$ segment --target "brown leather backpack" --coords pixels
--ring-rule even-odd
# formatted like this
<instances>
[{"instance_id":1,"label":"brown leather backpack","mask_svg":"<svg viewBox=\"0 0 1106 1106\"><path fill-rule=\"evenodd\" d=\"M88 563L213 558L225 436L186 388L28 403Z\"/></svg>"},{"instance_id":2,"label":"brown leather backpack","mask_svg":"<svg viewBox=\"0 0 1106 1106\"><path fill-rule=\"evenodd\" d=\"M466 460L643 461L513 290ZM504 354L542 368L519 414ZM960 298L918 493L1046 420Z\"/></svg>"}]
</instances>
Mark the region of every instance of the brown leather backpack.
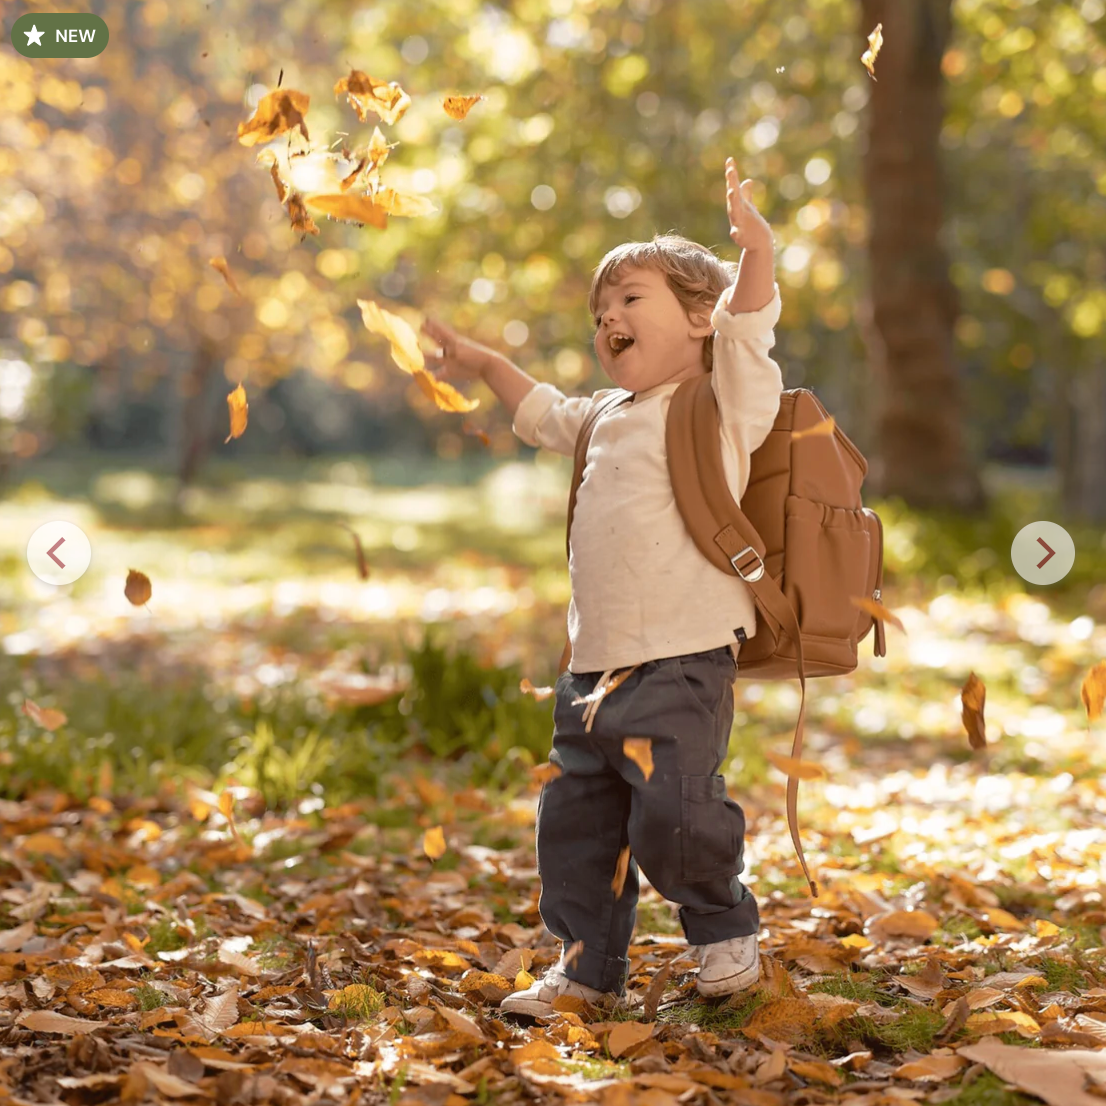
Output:
<instances>
[{"instance_id":1,"label":"brown leather backpack","mask_svg":"<svg viewBox=\"0 0 1106 1106\"><path fill-rule=\"evenodd\" d=\"M751 456L750 480L739 508L724 477L717 403L708 373L684 381L673 393L666 421L667 462L677 506L697 547L716 567L743 580L754 596L757 613L755 634L741 645L736 678L763 679L799 678L801 697L791 756L800 761L804 734L806 677L848 674L857 667L858 642L874 629L874 655L885 656L884 625L853 604L852 598L882 599L883 535L879 516L862 506L860 488L868 467L864 458L840 428L819 427L831 418L810 389L784 390L779 411L766 440ZM617 389L599 393L578 434L568 512L569 531L592 432L600 416L633 398L632 393ZM797 777L788 776L787 817L792 843L814 896L818 890L809 873L797 827ZM568 666L567 647L560 667Z\"/></svg>"}]
</instances>

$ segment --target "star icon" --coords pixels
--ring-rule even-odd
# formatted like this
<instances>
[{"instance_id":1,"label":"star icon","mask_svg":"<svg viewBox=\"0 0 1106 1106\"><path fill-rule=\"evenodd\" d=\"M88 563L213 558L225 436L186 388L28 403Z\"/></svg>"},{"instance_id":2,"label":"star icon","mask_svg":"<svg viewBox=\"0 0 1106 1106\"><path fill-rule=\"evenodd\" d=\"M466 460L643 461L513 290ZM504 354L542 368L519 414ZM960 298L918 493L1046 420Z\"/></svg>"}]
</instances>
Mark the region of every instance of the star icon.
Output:
<instances>
[{"instance_id":1,"label":"star icon","mask_svg":"<svg viewBox=\"0 0 1106 1106\"><path fill-rule=\"evenodd\" d=\"M38 45L42 45L41 39L44 32L37 29L37 26L33 25L30 31L22 32L27 35L28 41L27 45L35 44Z\"/></svg>"}]
</instances>

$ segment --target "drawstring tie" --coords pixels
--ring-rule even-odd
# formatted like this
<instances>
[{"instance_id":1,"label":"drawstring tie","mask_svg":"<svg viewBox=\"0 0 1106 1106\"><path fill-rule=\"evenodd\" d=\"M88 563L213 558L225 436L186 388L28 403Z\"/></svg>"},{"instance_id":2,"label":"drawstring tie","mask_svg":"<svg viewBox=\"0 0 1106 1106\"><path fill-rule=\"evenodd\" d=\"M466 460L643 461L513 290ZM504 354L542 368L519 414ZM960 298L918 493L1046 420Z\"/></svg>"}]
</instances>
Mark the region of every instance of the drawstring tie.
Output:
<instances>
[{"instance_id":1,"label":"drawstring tie","mask_svg":"<svg viewBox=\"0 0 1106 1106\"><path fill-rule=\"evenodd\" d=\"M600 704L604 698L616 690L641 664L635 664L618 675L614 675L615 669L609 669L602 673L592 693L586 696L574 699L572 705L586 704L582 718L585 722L585 732L590 733Z\"/></svg>"}]
</instances>

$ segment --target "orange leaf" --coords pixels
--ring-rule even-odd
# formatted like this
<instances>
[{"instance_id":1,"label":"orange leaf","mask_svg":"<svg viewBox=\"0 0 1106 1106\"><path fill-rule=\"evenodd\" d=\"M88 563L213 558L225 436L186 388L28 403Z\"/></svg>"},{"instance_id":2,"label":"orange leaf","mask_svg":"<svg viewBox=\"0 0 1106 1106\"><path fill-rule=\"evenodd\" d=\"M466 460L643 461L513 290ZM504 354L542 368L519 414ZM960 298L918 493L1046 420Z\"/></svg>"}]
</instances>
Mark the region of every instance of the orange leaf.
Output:
<instances>
[{"instance_id":1,"label":"orange leaf","mask_svg":"<svg viewBox=\"0 0 1106 1106\"><path fill-rule=\"evenodd\" d=\"M442 105L447 114L452 118L459 121L465 119L472 107L478 102L485 98L481 95L456 95L443 98Z\"/></svg>"},{"instance_id":2,"label":"orange leaf","mask_svg":"<svg viewBox=\"0 0 1106 1106\"><path fill-rule=\"evenodd\" d=\"M248 147L273 139L298 126L306 140L310 140L304 117L310 102L309 95L289 89L278 89L262 97L251 119L239 125L237 129L239 143Z\"/></svg>"},{"instance_id":3,"label":"orange leaf","mask_svg":"<svg viewBox=\"0 0 1106 1106\"><path fill-rule=\"evenodd\" d=\"M562 771L557 765L547 762L530 769L531 780L543 786L562 776Z\"/></svg>"},{"instance_id":4,"label":"orange leaf","mask_svg":"<svg viewBox=\"0 0 1106 1106\"><path fill-rule=\"evenodd\" d=\"M391 188L383 188L376 192L372 198L373 202L389 214L399 216L414 217L430 215L436 213L438 209L432 201L424 197L398 192Z\"/></svg>"},{"instance_id":5,"label":"orange leaf","mask_svg":"<svg viewBox=\"0 0 1106 1106\"><path fill-rule=\"evenodd\" d=\"M617 1058L634 1046L650 1038L653 1034L655 1027L655 1023L643 1023L635 1021L623 1021L616 1024L609 1034L607 1041L607 1047L612 1057Z\"/></svg>"},{"instance_id":6,"label":"orange leaf","mask_svg":"<svg viewBox=\"0 0 1106 1106\"><path fill-rule=\"evenodd\" d=\"M871 615L874 619L891 624L901 631L905 632L903 624L899 618L880 603L868 597L858 597L854 596L850 598L851 604Z\"/></svg>"},{"instance_id":7,"label":"orange leaf","mask_svg":"<svg viewBox=\"0 0 1106 1106\"><path fill-rule=\"evenodd\" d=\"M25 699L22 708L23 713L38 725L52 732L56 730L68 721L67 717L62 711L52 708L42 708L29 699Z\"/></svg>"},{"instance_id":8,"label":"orange leaf","mask_svg":"<svg viewBox=\"0 0 1106 1106\"><path fill-rule=\"evenodd\" d=\"M536 701L543 701L551 696L554 692L554 687L535 687L528 678L524 678L520 681L519 690L525 694L532 695Z\"/></svg>"},{"instance_id":9,"label":"orange leaf","mask_svg":"<svg viewBox=\"0 0 1106 1106\"><path fill-rule=\"evenodd\" d=\"M377 204L371 196L365 195L321 194L307 196L303 199L306 205L321 211L333 218L364 225L369 225L382 229L387 228L387 213L383 206Z\"/></svg>"},{"instance_id":10,"label":"orange leaf","mask_svg":"<svg viewBox=\"0 0 1106 1106\"><path fill-rule=\"evenodd\" d=\"M224 791L219 795L218 802L218 807L219 811L228 821L233 822L235 801L233 794L229 789Z\"/></svg>"},{"instance_id":11,"label":"orange leaf","mask_svg":"<svg viewBox=\"0 0 1106 1106\"><path fill-rule=\"evenodd\" d=\"M432 860L438 859L445 853L447 846L443 828L439 825L428 829L425 833L422 846L424 854Z\"/></svg>"},{"instance_id":12,"label":"orange leaf","mask_svg":"<svg viewBox=\"0 0 1106 1106\"><path fill-rule=\"evenodd\" d=\"M152 596L152 586L148 576L136 570L129 569L124 591L125 596L131 604L136 606L146 604Z\"/></svg>"},{"instance_id":13,"label":"orange leaf","mask_svg":"<svg viewBox=\"0 0 1106 1106\"><path fill-rule=\"evenodd\" d=\"M247 427L248 415L248 405L245 391L241 383L235 389L227 395L230 423L230 432L224 443L228 442L233 438L241 437Z\"/></svg>"},{"instance_id":14,"label":"orange leaf","mask_svg":"<svg viewBox=\"0 0 1106 1106\"><path fill-rule=\"evenodd\" d=\"M226 283L237 295L242 296L242 293L230 269L226 258L222 256L209 259L209 265L222 274Z\"/></svg>"},{"instance_id":15,"label":"orange leaf","mask_svg":"<svg viewBox=\"0 0 1106 1106\"><path fill-rule=\"evenodd\" d=\"M425 360L415 332L403 318L380 307L373 301L358 299L357 303L361 310L363 323L367 330L384 337L390 342L392 359L403 371L413 375L418 371L424 371Z\"/></svg>"},{"instance_id":16,"label":"orange leaf","mask_svg":"<svg viewBox=\"0 0 1106 1106\"><path fill-rule=\"evenodd\" d=\"M302 196L296 192L290 192L287 201L287 209L293 230L308 234L318 235L320 231L307 211Z\"/></svg>"},{"instance_id":17,"label":"orange leaf","mask_svg":"<svg viewBox=\"0 0 1106 1106\"><path fill-rule=\"evenodd\" d=\"M961 691L962 711L962 721L969 738L971 749L981 749L987 745L985 730L984 710L986 690L982 681L972 672Z\"/></svg>"},{"instance_id":18,"label":"orange leaf","mask_svg":"<svg viewBox=\"0 0 1106 1106\"><path fill-rule=\"evenodd\" d=\"M462 432L468 435L477 437L485 447L490 447L491 444L489 436L486 432L478 428L470 426L467 422L462 423Z\"/></svg>"},{"instance_id":19,"label":"orange leaf","mask_svg":"<svg viewBox=\"0 0 1106 1106\"><path fill-rule=\"evenodd\" d=\"M952 1078L969 1065L966 1059L954 1054L952 1055L929 1055L918 1060L900 1065L892 1074L898 1078L916 1081L935 1082L942 1081Z\"/></svg>"},{"instance_id":20,"label":"orange leaf","mask_svg":"<svg viewBox=\"0 0 1106 1106\"><path fill-rule=\"evenodd\" d=\"M369 111L375 112L386 125L394 125L404 114L411 102L410 96L395 82L384 82L353 68L349 76L340 79L333 88L336 97L344 93L357 113L360 122L365 122Z\"/></svg>"},{"instance_id":21,"label":"orange leaf","mask_svg":"<svg viewBox=\"0 0 1106 1106\"><path fill-rule=\"evenodd\" d=\"M356 185L373 190L379 188L379 171L395 144L389 144L378 127L375 127L367 149L352 152L343 149L343 156L348 160L356 161L356 167L340 183L341 190L345 192Z\"/></svg>"},{"instance_id":22,"label":"orange leaf","mask_svg":"<svg viewBox=\"0 0 1106 1106\"><path fill-rule=\"evenodd\" d=\"M1106 661L1100 661L1090 669L1081 686L1081 696L1088 718L1088 723L1096 720L1102 715L1106 701Z\"/></svg>"},{"instance_id":23,"label":"orange leaf","mask_svg":"<svg viewBox=\"0 0 1106 1106\"><path fill-rule=\"evenodd\" d=\"M882 23L877 23L875 29L868 37L869 48L862 56L861 61L874 81L874 65L883 44Z\"/></svg>"},{"instance_id":24,"label":"orange leaf","mask_svg":"<svg viewBox=\"0 0 1106 1106\"><path fill-rule=\"evenodd\" d=\"M799 760L768 750L765 754L766 758L782 772L786 775L801 780L811 780L825 777L827 773L822 766L814 762Z\"/></svg>"},{"instance_id":25,"label":"orange leaf","mask_svg":"<svg viewBox=\"0 0 1106 1106\"><path fill-rule=\"evenodd\" d=\"M425 394L434 401L439 409L451 412L463 413L474 409L479 406L479 400L468 400L450 384L439 380L424 369L417 369L414 374L417 383Z\"/></svg>"},{"instance_id":26,"label":"orange leaf","mask_svg":"<svg viewBox=\"0 0 1106 1106\"><path fill-rule=\"evenodd\" d=\"M823 1060L791 1060L788 1065L790 1070L804 1079L812 1079L834 1087L841 1085L844 1081L844 1076L827 1062Z\"/></svg>"},{"instance_id":27,"label":"orange leaf","mask_svg":"<svg viewBox=\"0 0 1106 1106\"><path fill-rule=\"evenodd\" d=\"M623 754L639 767L646 781L650 779L654 769L650 738L625 737L623 741Z\"/></svg>"},{"instance_id":28,"label":"orange leaf","mask_svg":"<svg viewBox=\"0 0 1106 1106\"><path fill-rule=\"evenodd\" d=\"M611 887L615 894L616 899L621 897L628 872L628 868L630 857L630 849L628 845L623 847L619 854L616 865L616 870L612 880Z\"/></svg>"},{"instance_id":29,"label":"orange leaf","mask_svg":"<svg viewBox=\"0 0 1106 1106\"><path fill-rule=\"evenodd\" d=\"M816 423L810 427L792 432L791 436L792 442L803 438L832 437L836 428L835 419L831 416L827 416L827 418Z\"/></svg>"}]
</instances>

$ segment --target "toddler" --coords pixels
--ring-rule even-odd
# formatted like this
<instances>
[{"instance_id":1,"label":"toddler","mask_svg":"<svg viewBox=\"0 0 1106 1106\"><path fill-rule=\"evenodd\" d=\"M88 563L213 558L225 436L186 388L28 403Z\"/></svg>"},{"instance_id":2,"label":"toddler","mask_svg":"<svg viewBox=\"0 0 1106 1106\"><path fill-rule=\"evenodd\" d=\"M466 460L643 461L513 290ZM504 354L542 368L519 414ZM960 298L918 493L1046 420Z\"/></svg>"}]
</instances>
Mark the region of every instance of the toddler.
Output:
<instances>
[{"instance_id":1,"label":"toddler","mask_svg":"<svg viewBox=\"0 0 1106 1106\"><path fill-rule=\"evenodd\" d=\"M536 828L542 922L563 942L561 960L530 987L502 1000L503 1011L547 1015L558 994L594 1000L623 993L638 896L638 864L656 891L679 905L681 925L699 964L697 987L705 997L742 991L759 979L758 909L741 880L745 819L718 772L726 754L733 716L733 687L740 644L755 633L755 607L745 583L710 564L693 542L676 507L666 464L664 419L679 382L709 371L720 411L723 460L727 482L736 501L748 485L751 455L766 439L778 411L783 379L770 353L780 309L770 228L751 201L751 181L739 182L733 157L725 167L730 238L744 250L739 266L721 261L708 249L673 233L619 246L596 269L589 296L598 361L611 380L634 398L603 415L593 430L571 527L569 565L572 595L568 617L570 660L556 681L551 761L562 773L541 790ZM443 380L484 380L513 416L513 430L525 443L571 456L592 396L566 397L549 383L538 383L507 358L430 319L423 329L441 348L427 362ZM654 768L648 780L622 749L624 737L649 738ZM620 854L628 845L631 856L622 889L613 885Z\"/></svg>"}]
</instances>

